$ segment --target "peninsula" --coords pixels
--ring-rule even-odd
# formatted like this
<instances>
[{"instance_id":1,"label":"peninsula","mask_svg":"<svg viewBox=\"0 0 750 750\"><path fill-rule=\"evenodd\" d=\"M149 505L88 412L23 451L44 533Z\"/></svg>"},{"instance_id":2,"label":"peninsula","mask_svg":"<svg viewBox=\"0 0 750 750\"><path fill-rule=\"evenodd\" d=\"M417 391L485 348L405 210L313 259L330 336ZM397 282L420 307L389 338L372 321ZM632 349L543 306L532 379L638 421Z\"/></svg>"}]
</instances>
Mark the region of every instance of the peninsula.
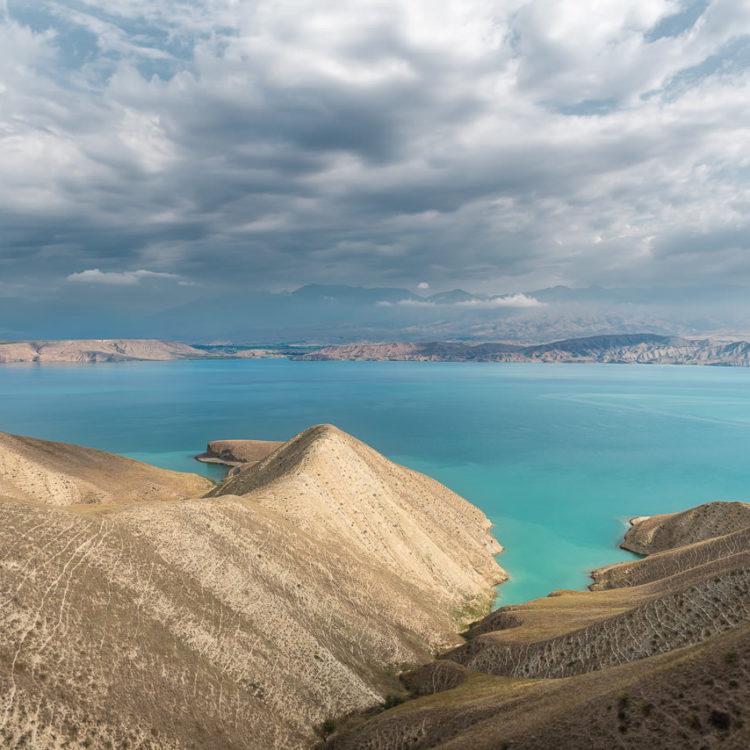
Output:
<instances>
[{"instance_id":1,"label":"peninsula","mask_svg":"<svg viewBox=\"0 0 750 750\"><path fill-rule=\"evenodd\" d=\"M466 643L402 677L415 699L377 716L342 723L328 745L338 750L403 747L414 749L530 750L631 747L635 748L750 747L747 705L750 692L750 508L747 503L710 503L683 513L648 518L633 526L624 544L650 553L642 559L594 571L592 592L558 591L527 604L502 607L473 625L465 634Z\"/></svg>"},{"instance_id":2,"label":"peninsula","mask_svg":"<svg viewBox=\"0 0 750 750\"><path fill-rule=\"evenodd\" d=\"M635 518L623 544L645 557L593 571L591 591L555 591L545 598L492 611L493 587L508 577L494 559L501 550L483 513L436 481L397 464L332 425L316 425L283 443L248 440L213 441L206 452L234 466L220 485L195 475L168 471L93 449L0 433L0 745L11 747L286 748L491 750L599 747L747 747L750 652L750 503L717 501L678 514Z\"/></svg>"},{"instance_id":3,"label":"peninsula","mask_svg":"<svg viewBox=\"0 0 750 750\"><path fill-rule=\"evenodd\" d=\"M379 706L390 696L405 694L395 675L409 667L428 662L435 652L460 644L459 630L491 609L495 585L507 577L493 557L501 551L482 512L432 479L391 462L361 442L330 425L318 425L285 442L258 463L245 462L222 486L192 474L173 473L101 451L0 433L0 745L4 747L301 748L314 746L324 723L332 717Z\"/></svg>"}]
</instances>

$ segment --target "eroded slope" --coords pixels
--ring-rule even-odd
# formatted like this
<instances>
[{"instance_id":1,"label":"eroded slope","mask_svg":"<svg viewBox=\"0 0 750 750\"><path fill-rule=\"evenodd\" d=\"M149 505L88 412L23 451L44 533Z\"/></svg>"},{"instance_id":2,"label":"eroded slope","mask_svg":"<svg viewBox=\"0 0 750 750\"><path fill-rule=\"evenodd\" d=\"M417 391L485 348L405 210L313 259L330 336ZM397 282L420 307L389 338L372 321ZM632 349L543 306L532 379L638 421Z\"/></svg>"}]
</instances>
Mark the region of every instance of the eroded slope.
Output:
<instances>
[{"instance_id":1,"label":"eroded slope","mask_svg":"<svg viewBox=\"0 0 750 750\"><path fill-rule=\"evenodd\" d=\"M352 723L328 742L333 750L525 750L608 750L623 749L673 750L685 748L728 748L742 750L750 746L750 727L747 707L750 700L750 626L745 623L703 643L621 666L562 679L528 680L471 673L458 687L411 701L356 726Z\"/></svg>"},{"instance_id":2,"label":"eroded slope","mask_svg":"<svg viewBox=\"0 0 750 750\"><path fill-rule=\"evenodd\" d=\"M427 478L396 466L335 428L321 427L303 433L253 475L249 493L232 480L213 497L114 505L62 507L0 497L0 744L54 747L299 748L315 743L315 729L325 718L375 706L398 686L394 675L406 666L427 662L434 651L456 643L459 621L490 605L491 585L504 576L491 555L499 548L487 532L488 523L481 513ZM365 496L380 493L375 505L364 505ZM450 505L446 511L437 507L443 497ZM462 561L461 540L468 546Z\"/></svg>"},{"instance_id":3,"label":"eroded slope","mask_svg":"<svg viewBox=\"0 0 750 750\"><path fill-rule=\"evenodd\" d=\"M117 455L79 446L18 436L0 432L0 495L58 505L129 502L135 500L171 500L204 494L213 486L209 480L195 475L169 471Z\"/></svg>"},{"instance_id":4,"label":"eroded slope","mask_svg":"<svg viewBox=\"0 0 750 750\"><path fill-rule=\"evenodd\" d=\"M662 551L638 561L623 563L595 573L597 592L559 592L527 604L504 607L485 618L467 633L468 643L403 676L414 695L428 695L359 725L353 719L332 741L334 748L452 748L605 748L746 747L750 739L745 714L750 691L750 531L746 525L745 504L716 503L671 516L655 517L647 532ZM667 540L678 546L664 550Z\"/></svg>"},{"instance_id":5,"label":"eroded slope","mask_svg":"<svg viewBox=\"0 0 750 750\"><path fill-rule=\"evenodd\" d=\"M643 518L629 529L621 546L638 554L647 555L719 537L750 525L750 504L742 502L727 502L717 501L704 504L679 513L660 515Z\"/></svg>"},{"instance_id":6,"label":"eroded slope","mask_svg":"<svg viewBox=\"0 0 750 750\"><path fill-rule=\"evenodd\" d=\"M481 511L436 481L391 462L368 446L330 425L319 425L302 432L265 460L232 476L211 495L240 494L280 513L288 520L319 539L337 543L344 541L373 562L397 573L407 581L413 580L432 589L437 603L444 611L466 609L476 602L482 610L489 580L497 584L507 577L492 557L502 549L487 532L491 524Z\"/></svg>"}]
</instances>

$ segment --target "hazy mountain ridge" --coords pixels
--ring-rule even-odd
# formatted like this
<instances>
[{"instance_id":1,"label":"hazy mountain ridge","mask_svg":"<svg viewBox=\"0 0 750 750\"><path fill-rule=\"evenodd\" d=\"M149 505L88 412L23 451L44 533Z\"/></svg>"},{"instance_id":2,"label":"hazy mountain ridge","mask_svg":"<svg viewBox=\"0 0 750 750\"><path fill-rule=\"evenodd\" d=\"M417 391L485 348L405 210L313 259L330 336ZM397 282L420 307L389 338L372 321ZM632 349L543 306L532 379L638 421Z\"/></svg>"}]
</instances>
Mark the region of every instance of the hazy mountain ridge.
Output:
<instances>
[{"instance_id":1,"label":"hazy mountain ridge","mask_svg":"<svg viewBox=\"0 0 750 750\"><path fill-rule=\"evenodd\" d=\"M339 284L309 284L290 292L233 288L219 294L199 285L156 290L146 286L100 288L95 285L81 285L75 298L44 298L38 294L12 297L0 294L0 338L22 340L78 339L153 338L203 344L221 341L247 346L296 343L311 345L358 342L450 340L485 341L510 341L525 345L585 336L648 332L664 335L741 339L750 337L748 322L750 291L741 286L704 286L636 288L572 288L559 286L527 291L507 290L478 294L459 289L439 291L393 287L368 287Z\"/></svg>"},{"instance_id":2,"label":"hazy mountain ridge","mask_svg":"<svg viewBox=\"0 0 750 750\"><path fill-rule=\"evenodd\" d=\"M179 342L154 339L118 339L72 340L0 342L0 364L23 363L86 363L140 361L163 361L197 359L238 359L283 356L285 351L246 348L231 346L207 346L195 347ZM299 351L291 348L290 352Z\"/></svg>"},{"instance_id":3,"label":"hazy mountain ridge","mask_svg":"<svg viewBox=\"0 0 750 750\"><path fill-rule=\"evenodd\" d=\"M725 343L706 340L692 340L679 337L640 333L589 337L558 341L540 345L524 346L511 343L472 343L454 342L359 344L324 348L299 358L309 360L400 360L407 361L556 362L624 363L649 364L693 364L750 366L750 343L743 341Z\"/></svg>"},{"instance_id":4,"label":"hazy mountain ridge","mask_svg":"<svg viewBox=\"0 0 750 750\"><path fill-rule=\"evenodd\" d=\"M548 362L626 363L641 364L682 364L750 366L750 343L744 341L722 342L705 339L698 340L648 333L618 334L569 339L549 343L526 346L511 342L487 342L473 343L460 341L400 342L373 344L362 343L323 347L312 350L298 347L246 348L228 345L204 346L190 346L176 342L153 340L74 340L54 342L0 342L0 363L159 361L183 359L240 359L274 357L287 357L297 360L409 361Z\"/></svg>"}]
</instances>

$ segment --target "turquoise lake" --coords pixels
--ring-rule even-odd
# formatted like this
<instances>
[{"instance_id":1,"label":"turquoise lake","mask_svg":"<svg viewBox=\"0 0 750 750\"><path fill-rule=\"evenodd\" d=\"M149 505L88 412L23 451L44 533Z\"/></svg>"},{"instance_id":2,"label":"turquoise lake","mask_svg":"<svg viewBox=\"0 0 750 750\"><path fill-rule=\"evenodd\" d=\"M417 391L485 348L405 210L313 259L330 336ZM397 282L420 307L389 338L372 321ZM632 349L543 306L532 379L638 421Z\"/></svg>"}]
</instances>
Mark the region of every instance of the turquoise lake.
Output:
<instances>
[{"instance_id":1,"label":"turquoise lake","mask_svg":"<svg viewBox=\"0 0 750 750\"><path fill-rule=\"evenodd\" d=\"M221 471L191 459L213 438L252 438L284 440L313 423L330 422L357 436L393 460L433 476L483 509L495 526L494 533L507 550L498 558L512 578L499 588L498 605L525 601L561 588L586 588L590 569L630 556L616 547L631 516L681 510L711 500L750 499L750 369L665 366L538 364L297 362L273 359L255 360L43 366L5 366L0 369L0 430L85 445L127 455L168 468L220 476Z\"/></svg>"}]
</instances>

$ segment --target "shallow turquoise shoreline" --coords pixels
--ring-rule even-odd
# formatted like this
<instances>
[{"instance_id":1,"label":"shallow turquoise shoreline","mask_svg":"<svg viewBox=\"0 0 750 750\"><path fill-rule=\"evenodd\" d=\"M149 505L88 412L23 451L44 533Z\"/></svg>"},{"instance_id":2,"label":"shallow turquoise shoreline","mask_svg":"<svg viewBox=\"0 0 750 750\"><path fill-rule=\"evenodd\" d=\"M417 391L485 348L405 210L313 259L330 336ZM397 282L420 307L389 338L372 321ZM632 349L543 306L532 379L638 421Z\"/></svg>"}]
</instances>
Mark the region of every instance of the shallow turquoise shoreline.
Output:
<instances>
[{"instance_id":1,"label":"shallow turquoise shoreline","mask_svg":"<svg viewBox=\"0 0 750 750\"><path fill-rule=\"evenodd\" d=\"M494 532L507 551L499 559L513 578L500 588L500 604L524 601L559 588L586 588L588 570L627 557L617 546L629 517L683 509L713 499L749 499L750 471L746 448L750 434L750 369L665 366L376 362L299 362L272 359L0 368L0 430L92 446L149 461L161 466L220 477L222 468L198 463L191 458L211 439L244 437L283 440L313 423L331 422L359 437L392 459L433 476L483 509L495 526Z\"/></svg>"}]
</instances>

